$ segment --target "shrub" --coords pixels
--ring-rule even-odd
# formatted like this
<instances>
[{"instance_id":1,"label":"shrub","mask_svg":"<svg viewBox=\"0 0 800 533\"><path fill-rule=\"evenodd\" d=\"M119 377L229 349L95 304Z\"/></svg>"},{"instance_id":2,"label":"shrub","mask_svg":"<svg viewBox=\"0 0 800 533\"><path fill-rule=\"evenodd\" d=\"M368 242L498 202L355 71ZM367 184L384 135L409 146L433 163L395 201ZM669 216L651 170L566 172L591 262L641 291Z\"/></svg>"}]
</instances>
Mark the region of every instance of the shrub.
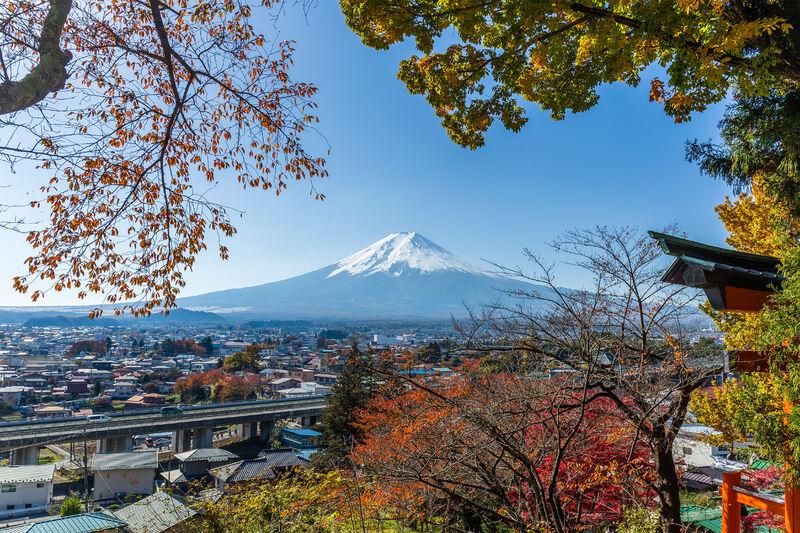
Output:
<instances>
[{"instance_id":1,"label":"shrub","mask_svg":"<svg viewBox=\"0 0 800 533\"><path fill-rule=\"evenodd\" d=\"M76 495L70 494L64 499L60 508L60 516L66 516L76 515L83 512L83 503Z\"/></svg>"}]
</instances>

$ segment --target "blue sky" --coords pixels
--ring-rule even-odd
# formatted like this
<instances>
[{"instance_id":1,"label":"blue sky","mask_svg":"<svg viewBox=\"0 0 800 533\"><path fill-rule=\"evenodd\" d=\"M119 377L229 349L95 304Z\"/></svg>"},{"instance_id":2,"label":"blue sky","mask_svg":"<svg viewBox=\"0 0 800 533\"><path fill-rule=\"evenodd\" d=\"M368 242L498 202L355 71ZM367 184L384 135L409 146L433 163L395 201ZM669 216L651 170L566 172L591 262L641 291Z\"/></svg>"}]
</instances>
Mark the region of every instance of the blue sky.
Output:
<instances>
[{"instance_id":1,"label":"blue sky","mask_svg":"<svg viewBox=\"0 0 800 533\"><path fill-rule=\"evenodd\" d=\"M639 89L618 85L603 87L600 105L590 111L556 123L532 105L528 105L529 123L517 135L494 126L484 148L473 152L453 145L423 97L410 95L396 76L398 61L411 53L410 47L400 46L381 53L364 47L345 24L336 2L321 2L305 16L291 11L275 25L265 21L261 31L297 41L295 77L319 85L320 129L331 148L329 160L330 177L316 184L329 198L322 203L309 198L309 185L295 182L280 199L267 192L244 192L232 183L217 187L218 199L245 212L238 222L239 235L230 243L231 259L224 263L211 253L202 257L188 278L187 295L278 280L321 267L395 231L417 231L468 261L479 265L482 259L518 264L523 246L548 254L544 244L564 230L600 224L615 225L632 224L648 230L676 222L693 238L722 245L726 235L712 208L729 193L725 186L700 175L696 168L684 161L684 142L688 139L713 137L723 108L715 107L687 124L675 125L658 105L648 102L647 75ZM0 305L23 305L29 302L11 289L11 277L20 272L28 251L21 236L2 234L6 257L0 266ZM13 180L17 187L29 187L44 176L11 176L0 166L0 183ZM77 303L68 295L47 295L44 305ZM573 272L565 272L562 285L579 285L582 280Z\"/></svg>"}]
</instances>

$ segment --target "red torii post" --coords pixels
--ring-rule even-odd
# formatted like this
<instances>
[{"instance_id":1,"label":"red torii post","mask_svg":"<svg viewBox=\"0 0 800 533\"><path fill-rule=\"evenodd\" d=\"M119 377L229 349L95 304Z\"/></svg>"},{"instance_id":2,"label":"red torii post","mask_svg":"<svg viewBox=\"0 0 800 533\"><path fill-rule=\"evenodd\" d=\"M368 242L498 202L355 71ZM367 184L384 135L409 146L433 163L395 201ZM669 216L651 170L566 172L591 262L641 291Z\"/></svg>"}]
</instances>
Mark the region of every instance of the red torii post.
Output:
<instances>
[{"instance_id":1,"label":"red torii post","mask_svg":"<svg viewBox=\"0 0 800 533\"><path fill-rule=\"evenodd\" d=\"M650 235L658 242L665 253L677 257L663 277L661 281L703 289L711 305L715 310L739 313L759 312L768 303L770 296L784 279L778 270L779 260L773 257L737 252L651 231ZM722 533L741 533L741 504L784 516L786 533L800 533L800 488L787 486L783 498L751 492L741 486L741 471L723 473L722 496ZM735 354L734 366L738 371L755 372L767 370L769 362L767 355L749 351L740 351ZM788 417L792 407L791 403L784 401L784 411Z\"/></svg>"}]
</instances>

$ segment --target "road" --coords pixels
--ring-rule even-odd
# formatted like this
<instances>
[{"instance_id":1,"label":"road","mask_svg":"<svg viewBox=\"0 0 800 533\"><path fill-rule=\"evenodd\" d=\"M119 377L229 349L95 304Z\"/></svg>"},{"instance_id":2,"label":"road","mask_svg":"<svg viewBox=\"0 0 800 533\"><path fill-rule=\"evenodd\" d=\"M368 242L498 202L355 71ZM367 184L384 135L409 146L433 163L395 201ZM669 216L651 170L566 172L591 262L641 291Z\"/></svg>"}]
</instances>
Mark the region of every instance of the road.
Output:
<instances>
[{"instance_id":1,"label":"road","mask_svg":"<svg viewBox=\"0 0 800 533\"><path fill-rule=\"evenodd\" d=\"M84 417L76 417L52 420L22 421L0 423L0 452L31 446L83 440L89 440L208 427L320 415L325 407L328 400L323 396L310 396L298 398L214 404L183 407L183 414L166 416L157 409L110 415L113 420L104 422L88 422Z\"/></svg>"}]
</instances>

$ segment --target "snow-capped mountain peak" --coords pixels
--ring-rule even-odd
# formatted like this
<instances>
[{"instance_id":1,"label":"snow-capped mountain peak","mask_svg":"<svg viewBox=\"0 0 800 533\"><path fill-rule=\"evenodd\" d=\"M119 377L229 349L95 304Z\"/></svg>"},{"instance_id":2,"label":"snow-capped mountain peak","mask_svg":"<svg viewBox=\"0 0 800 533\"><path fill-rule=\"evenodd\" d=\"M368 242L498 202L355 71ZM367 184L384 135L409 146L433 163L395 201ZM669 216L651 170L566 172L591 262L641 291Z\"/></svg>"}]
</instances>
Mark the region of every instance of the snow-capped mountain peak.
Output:
<instances>
[{"instance_id":1,"label":"snow-capped mountain peak","mask_svg":"<svg viewBox=\"0 0 800 533\"><path fill-rule=\"evenodd\" d=\"M427 273L444 270L478 273L473 267L457 258L450 252L416 232L403 232L390 234L369 246L335 263L333 269L327 277L329 278L343 274L354 276L367 276L379 273L384 273L396 276L413 271Z\"/></svg>"}]
</instances>

